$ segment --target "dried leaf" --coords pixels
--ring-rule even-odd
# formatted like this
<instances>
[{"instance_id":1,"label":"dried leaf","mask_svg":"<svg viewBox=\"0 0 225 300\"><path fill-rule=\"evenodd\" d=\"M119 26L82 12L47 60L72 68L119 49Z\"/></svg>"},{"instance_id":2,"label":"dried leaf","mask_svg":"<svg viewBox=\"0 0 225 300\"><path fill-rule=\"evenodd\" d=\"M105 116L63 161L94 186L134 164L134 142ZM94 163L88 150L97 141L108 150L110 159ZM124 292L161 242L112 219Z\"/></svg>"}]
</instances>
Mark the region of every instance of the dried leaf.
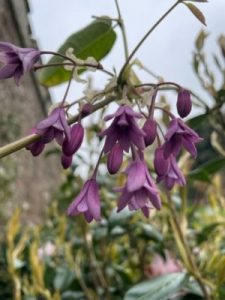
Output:
<instances>
[{"instance_id":1,"label":"dried leaf","mask_svg":"<svg viewBox=\"0 0 225 300\"><path fill-rule=\"evenodd\" d=\"M206 26L206 22L205 18L203 14L194 4L190 3L185 3L183 2L190 10L192 13L200 22Z\"/></svg>"}]
</instances>

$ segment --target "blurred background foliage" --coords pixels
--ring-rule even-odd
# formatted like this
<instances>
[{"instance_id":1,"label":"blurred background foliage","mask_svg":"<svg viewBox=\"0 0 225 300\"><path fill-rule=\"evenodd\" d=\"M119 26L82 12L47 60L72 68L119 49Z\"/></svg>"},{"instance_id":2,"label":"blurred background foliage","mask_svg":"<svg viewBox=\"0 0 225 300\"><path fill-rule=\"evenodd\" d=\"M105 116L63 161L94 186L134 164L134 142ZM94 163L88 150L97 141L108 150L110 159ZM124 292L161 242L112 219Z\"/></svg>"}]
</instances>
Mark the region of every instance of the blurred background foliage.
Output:
<instances>
[{"instance_id":1,"label":"blurred background foliage","mask_svg":"<svg viewBox=\"0 0 225 300\"><path fill-rule=\"evenodd\" d=\"M24 226L18 208L1 232L0 279L0 299L31 300L100 300L128 300L205 299L202 283L212 299L225 299L225 194L224 189L225 141L224 137L225 127L224 115L225 89L225 37L221 36L218 41L220 55L213 55L215 69L211 70L207 62L209 57L204 51L204 45L207 41L207 33L202 31L197 38L193 58L193 69L202 86L210 94L211 100L209 104L193 93L193 99L199 108L200 113L188 122L205 140L198 147L199 152L198 159L194 162L186 153L180 157L180 164L188 180L187 187L176 187L169 196L161 185L161 196L164 204L161 212L153 212L148 220L139 213L133 214L126 209L117 215L115 209L117 196L113 191L113 187L121 185L124 179L123 174L115 177L105 176L106 171L102 163L98 180L101 187L102 221L99 223L87 224L81 216L74 218L67 218L64 213L68 205L78 193L83 183L83 179L76 170L80 164L85 164L88 174L93 167L86 157L94 157L101 141L94 140L94 133L103 119L100 113L94 124L88 126L87 144L96 146L86 150L75 158L73 168L63 174L63 181L47 210L42 225ZM6 189L5 198L9 197L8 186L1 178L1 194ZM0 176L6 176L4 180L13 180L13 176L0 170ZM149 150L148 168L152 168L152 150Z\"/></svg>"}]
</instances>

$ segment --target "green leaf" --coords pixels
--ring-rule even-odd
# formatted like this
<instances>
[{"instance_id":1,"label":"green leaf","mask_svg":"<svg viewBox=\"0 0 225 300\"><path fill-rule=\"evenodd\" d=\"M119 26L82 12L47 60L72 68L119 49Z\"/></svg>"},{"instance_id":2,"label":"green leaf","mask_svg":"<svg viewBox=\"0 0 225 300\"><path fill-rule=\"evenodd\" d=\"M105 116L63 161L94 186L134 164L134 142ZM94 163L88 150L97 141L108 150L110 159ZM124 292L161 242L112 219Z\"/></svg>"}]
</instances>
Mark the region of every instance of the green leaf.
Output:
<instances>
[{"instance_id":1,"label":"green leaf","mask_svg":"<svg viewBox=\"0 0 225 300\"><path fill-rule=\"evenodd\" d=\"M223 158L219 158L221 159L216 159L212 160L209 162L202 165L198 168L194 170L192 170L189 174L189 178L193 180L199 180L205 182L211 182L211 177L217 172L224 168L225 164L225 159Z\"/></svg>"},{"instance_id":2,"label":"green leaf","mask_svg":"<svg viewBox=\"0 0 225 300\"><path fill-rule=\"evenodd\" d=\"M71 35L62 45L57 52L58 52L64 55L68 48L73 48L74 53L77 57L81 59L85 59L90 56L94 57L98 61L105 57L109 53L113 46L116 39L116 34L112 27L112 23L111 20L103 20L97 20L93 22L84 28L77 32ZM70 71L65 70L64 68L60 66L52 67L45 68L40 71L39 79L40 83L48 87L57 85L62 83L68 80L70 76ZM62 63L64 59L58 56L54 56L49 60L48 64Z\"/></svg>"},{"instance_id":3,"label":"green leaf","mask_svg":"<svg viewBox=\"0 0 225 300\"><path fill-rule=\"evenodd\" d=\"M183 2L189 9L192 13L200 22L206 26L206 23L205 18L203 14L195 5L191 3L187 3Z\"/></svg>"},{"instance_id":4,"label":"green leaf","mask_svg":"<svg viewBox=\"0 0 225 300\"><path fill-rule=\"evenodd\" d=\"M170 273L172 274L167 274L156 278L149 281L143 282L132 287L125 295L125 296L124 300L150 300L148 299L155 300L167 300L168 298L172 296L176 293L183 287L186 280L186 274L182 273Z\"/></svg>"},{"instance_id":5,"label":"green leaf","mask_svg":"<svg viewBox=\"0 0 225 300\"><path fill-rule=\"evenodd\" d=\"M199 125L200 125L204 122L209 122L207 121L208 115L209 114L203 114L198 116L197 116L193 118L188 121L188 124L190 127L195 129L199 127Z\"/></svg>"},{"instance_id":6,"label":"green leaf","mask_svg":"<svg viewBox=\"0 0 225 300\"><path fill-rule=\"evenodd\" d=\"M75 274L71 270L66 267L58 267L57 270L56 275L54 279L54 288L57 290L63 291L63 290L67 289L72 282L75 278Z\"/></svg>"},{"instance_id":7,"label":"green leaf","mask_svg":"<svg viewBox=\"0 0 225 300\"><path fill-rule=\"evenodd\" d=\"M223 223L219 222L215 222L217 223L212 223L208 225L207 225L204 227L203 228L197 235L197 243L199 244L203 242L208 240L210 235L214 233L214 232L217 228L219 225L223 225Z\"/></svg>"}]
</instances>

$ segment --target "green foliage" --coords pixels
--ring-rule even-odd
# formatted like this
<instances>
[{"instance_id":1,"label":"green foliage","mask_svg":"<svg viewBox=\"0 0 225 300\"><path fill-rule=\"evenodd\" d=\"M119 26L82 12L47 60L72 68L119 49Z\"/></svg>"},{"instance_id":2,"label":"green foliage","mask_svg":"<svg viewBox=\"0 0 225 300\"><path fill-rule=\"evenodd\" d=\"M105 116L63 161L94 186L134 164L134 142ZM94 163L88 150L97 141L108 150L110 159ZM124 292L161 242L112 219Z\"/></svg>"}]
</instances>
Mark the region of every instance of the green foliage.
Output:
<instances>
[{"instance_id":1,"label":"green foliage","mask_svg":"<svg viewBox=\"0 0 225 300\"><path fill-rule=\"evenodd\" d=\"M63 44L58 51L59 53L64 54L69 48L73 49L76 56L81 59L85 59L90 56L94 57L98 61L105 57L109 53L113 46L115 42L116 38L116 34L112 27L112 23L110 19L105 18L96 20L81 30L71 35ZM68 80L70 76L70 71L66 71L63 66L56 66L54 67L44 68L41 72L39 79L41 84L49 87L60 84ZM57 56L53 56L48 63L51 64L59 64L63 62L63 58Z\"/></svg>"}]
</instances>

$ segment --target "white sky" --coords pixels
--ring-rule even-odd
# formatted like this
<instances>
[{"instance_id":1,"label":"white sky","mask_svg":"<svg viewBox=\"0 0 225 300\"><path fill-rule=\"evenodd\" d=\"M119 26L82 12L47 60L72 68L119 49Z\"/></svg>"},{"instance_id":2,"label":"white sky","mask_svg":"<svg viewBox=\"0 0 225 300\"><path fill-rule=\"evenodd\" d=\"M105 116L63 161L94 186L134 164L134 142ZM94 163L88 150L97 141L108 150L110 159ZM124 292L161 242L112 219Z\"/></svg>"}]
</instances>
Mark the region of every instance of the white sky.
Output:
<instances>
[{"instance_id":1,"label":"white sky","mask_svg":"<svg viewBox=\"0 0 225 300\"><path fill-rule=\"evenodd\" d=\"M192 71L191 62L191 54L194 47L194 41L198 33L203 27L184 5L179 5L158 28L145 43L138 52L136 56L150 69L159 75L163 76L165 80L174 81L182 85L189 87L195 91L199 92L203 95L195 76ZM95 15L97 16L106 15L113 17L117 17L115 6L113 0L85 0L81 1L75 0L29 0L31 9L30 19L33 30L33 36L38 42L41 50L57 50L66 38L71 34L85 26L93 20L90 16ZM170 0L141 0L137 1L125 0L119 0L122 13L126 26L129 44L129 49L132 50L135 45L149 28L174 2ZM210 34L206 48L209 54L218 51L216 44L219 35L225 31L225 0L212 0L208 3L200 3L197 5L202 11L206 17L207 25L206 29ZM111 54L106 57L102 62L105 68L111 70L114 65L118 72L124 61L124 54L122 50L122 42L120 32L116 28L118 35L117 42ZM65 86L61 85L50 90L54 100L60 100L65 90ZM82 89L80 84L74 83L70 93L70 98L74 100L80 97ZM101 88L104 75L96 75L95 85ZM146 81L150 82L152 79L145 76Z\"/></svg>"}]
</instances>

